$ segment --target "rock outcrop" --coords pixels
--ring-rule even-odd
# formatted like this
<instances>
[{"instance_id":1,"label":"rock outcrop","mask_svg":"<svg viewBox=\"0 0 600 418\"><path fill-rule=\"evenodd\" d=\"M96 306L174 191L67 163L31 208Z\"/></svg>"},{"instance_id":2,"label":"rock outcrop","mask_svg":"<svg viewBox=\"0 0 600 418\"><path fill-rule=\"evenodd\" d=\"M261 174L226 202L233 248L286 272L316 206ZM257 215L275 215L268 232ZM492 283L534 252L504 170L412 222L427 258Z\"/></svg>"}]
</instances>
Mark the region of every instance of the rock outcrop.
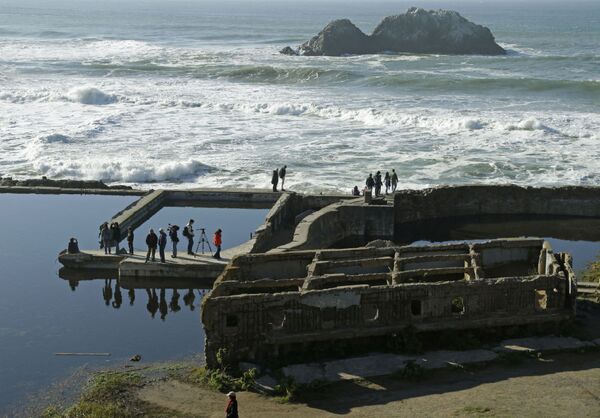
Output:
<instances>
[{"instance_id":1,"label":"rock outcrop","mask_svg":"<svg viewBox=\"0 0 600 418\"><path fill-rule=\"evenodd\" d=\"M17 180L10 177L0 177L0 186L9 187L54 187L68 189L103 189L128 190L132 190L132 187L123 185L107 185L101 181L89 180L78 180L68 179L54 180L43 177L39 179L29 179Z\"/></svg>"},{"instance_id":2,"label":"rock outcrop","mask_svg":"<svg viewBox=\"0 0 600 418\"><path fill-rule=\"evenodd\" d=\"M366 35L348 19L336 20L330 23L317 35L294 50L290 47L285 48L280 52L289 55L298 55L313 56L317 55L334 56L388 52L458 54L502 55L507 52L496 43L494 37L488 28L468 21L457 12L444 10L429 11L413 7L404 14L386 17L377 26L371 35Z\"/></svg>"}]
</instances>

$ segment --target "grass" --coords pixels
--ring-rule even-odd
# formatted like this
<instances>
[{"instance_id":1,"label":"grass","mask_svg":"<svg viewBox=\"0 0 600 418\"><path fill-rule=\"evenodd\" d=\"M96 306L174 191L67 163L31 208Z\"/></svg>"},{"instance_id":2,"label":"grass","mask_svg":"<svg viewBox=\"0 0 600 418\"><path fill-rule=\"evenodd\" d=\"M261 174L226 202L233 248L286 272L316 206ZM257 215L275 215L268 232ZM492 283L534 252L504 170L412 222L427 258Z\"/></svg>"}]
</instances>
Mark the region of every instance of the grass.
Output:
<instances>
[{"instance_id":1,"label":"grass","mask_svg":"<svg viewBox=\"0 0 600 418\"><path fill-rule=\"evenodd\" d=\"M142 377L134 372L107 371L97 373L90 379L78 401L66 410L54 405L47 407L42 416L46 418L118 418L144 416L140 403L133 400L130 395L132 391L140 387L142 383Z\"/></svg>"},{"instance_id":2,"label":"grass","mask_svg":"<svg viewBox=\"0 0 600 418\"><path fill-rule=\"evenodd\" d=\"M251 389L255 383L257 372L255 368L244 372L238 377L231 376L226 369L220 369L210 370L203 367L197 367L191 369L187 376L183 376L183 382L209 387L208 388L224 393L231 391L246 391Z\"/></svg>"}]
</instances>

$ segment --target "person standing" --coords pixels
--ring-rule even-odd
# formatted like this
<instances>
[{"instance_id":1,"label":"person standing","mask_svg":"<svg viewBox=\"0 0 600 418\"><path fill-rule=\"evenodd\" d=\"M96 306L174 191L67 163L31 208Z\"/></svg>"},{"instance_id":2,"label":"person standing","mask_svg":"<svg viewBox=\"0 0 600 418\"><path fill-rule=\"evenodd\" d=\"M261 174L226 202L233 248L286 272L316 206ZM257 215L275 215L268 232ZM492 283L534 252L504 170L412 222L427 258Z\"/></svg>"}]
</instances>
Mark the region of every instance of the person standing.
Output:
<instances>
[{"instance_id":1,"label":"person standing","mask_svg":"<svg viewBox=\"0 0 600 418\"><path fill-rule=\"evenodd\" d=\"M127 232L127 240L129 253L130 255L134 255L134 250L133 246L134 240L134 234L133 229L132 227L128 227Z\"/></svg>"},{"instance_id":2,"label":"person standing","mask_svg":"<svg viewBox=\"0 0 600 418\"><path fill-rule=\"evenodd\" d=\"M153 263L155 260L155 255L156 249L158 242L158 238L153 229L150 229L150 231L146 238L146 242L148 249L146 258L146 262L148 262L150 258L151 255Z\"/></svg>"},{"instance_id":3,"label":"person standing","mask_svg":"<svg viewBox=\"0 0 600 418\"><path fill-rule=\"evenodd\" d=\"M392 188L392 192L395 192L398 182L398 177L395 171L395 169L392 169L391 182Z\"/></svg>"},{"instance_id":4,"label":"person standing","mask_svg":"<svg viewBox=\"0 0 600 418\"><path fill-rule=\"evenodd\" d=\"M176 225L169 225L169 235L172 242L172 258L176 258L177 256L177 243L179 242L178 233L179 227Z\"/></svg>"},{"instance_id":5,"label":"person standing","mask_svg":"<svg viewBox=\"0 0 600 418\"><path fill-rule=\"evenodd\" d=\"M190 219L187 225L184 227L183 234L188 240L188 244L187 251L188 255L193 255L194 233L193 227L194 221L193 219Z\"/></svg>"},{"instance_id":6,"label":"person standing","mask_svg":"<svg viewBox=\"0 0 600 418\"><path fill-rule=\"evenodd\" d=\"M381 191L382 184L381 172L379 171L378 170L375 176L375 196L379 196Z\"/></svg>"},{"instance_id":7,"label":"person standing","mask_svg":"<svg viewBox=\"0 0 600 418\"><path fill-rule=\"evenodd\" d=\"M158 244L161 263L165 263L165 250L167 243L167 236L163 228L160 228L159 231Z\"/></svg>"},{"instance_id":8,"label":"person standing","mask_svg":"<svg viewBox=\"0 0 600 418\"><path fill-rule=\"evenodd\" d=\"M370 173L366 180L366 185L367 189L371 190L373 189L375 185L375 181L373 178L372 173Z\"/></svg>"},{"instance_id":9,"label":"person standing","mask_svg":"<svg viewBox=\"0 0 600 418\"><path fill-rule=\"evenodd\" d=\"M112 236L112 242L114 242L116 248L115 249L115 254L119 255L119 244L121 237L121 233L120 228L118 222L113 222L110 227Z\"/></svg>"},{"instance_id":10,"label":"person standing","mask_svg":"<svg viewBox=\"0 0 600 418\"><path fill-rule=\"evenodd\" d=\"M103 228L101 232L101 237L105 253L106 254L111 254L111 240L112 234L107 222L103 224Z\"/></svg>"},{"instance_id":11,"label":"person standing","mask_svg":"<svg viewBox=\"0 0 600 418\"><path fill-rule=\"evenodd\" d=\"M238 409L238 405L235 392L232 391L227 394L228 399L228 403L225 412L226 410L226 418L239 418Z\"/></svg>"},{"instance_id":12,"label":"person standing","mask_svg":"<svg viewBox=\"0 0 600 418\"><path fill-rule=\"evenodd\" d=\"M386 172L384 178L385 190L385 194L387 195L391 186L391 178L389 172Z\"/></svg>"},{"instance_id":13,"label":"person standing","mask_svg":"<svg viewBox=\"0 0 600 418\"><path fill-rule=\"evenodd\" d=\"M285 164L283 167L279 169L279 177L281 181L281 190L284 191L285 191L284 187L284 183L285 179L287 166Z\"/></svg>"},{"instance_id":14,"label":"person standing","mask_svg":"<svg viewBox=\"0 0 600 418\"><path fill-rule=\"evenodd\" d=\"M273 170L271 183L272 183L273 188L272 189L273 192L277 192L278 178L278 170Z\"/></svg>"},{"instance_id":15,"label":"person standing","mask_svg":"<svg viewBox=\"0 0 600 418\"><path fill-rule=\"evenodd\" d=\"M221 259L220 252L221 254L222 236L222 231L221 229L217 229L214 234L213 239L213 244L214 244L216 248L216 252L213 256L213 258L220 260Z\"/></svg>"}]
</instances>

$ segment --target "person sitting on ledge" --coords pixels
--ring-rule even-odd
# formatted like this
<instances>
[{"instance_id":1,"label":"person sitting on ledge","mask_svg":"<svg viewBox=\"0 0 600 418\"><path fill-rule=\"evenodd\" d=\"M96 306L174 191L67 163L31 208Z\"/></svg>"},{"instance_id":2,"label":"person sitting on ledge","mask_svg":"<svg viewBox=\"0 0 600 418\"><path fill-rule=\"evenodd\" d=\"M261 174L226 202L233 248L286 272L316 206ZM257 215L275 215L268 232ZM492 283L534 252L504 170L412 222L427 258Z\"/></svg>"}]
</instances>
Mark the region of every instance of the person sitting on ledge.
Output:
<instances>
[{"instance_id":1,"label":"person sitting on ledge","mask_svg":"<svg viewBox=\"0 0 600 418\"><path fill-rule=\"evenodd\" d=\"M69 241L68 246L67 252L70 254L74 254L79 253L79 250L78 243L77 239L72 237Z\"/></svg>"},{"instance_id":2,"label":"person sitting on ledge","mask_svg":"<svg viewBox=\"0 0 600 418\"><path fill-rule=\"evenodd\" d=\"M146 262L148 262L150 258L151 255L152 257L152 262L156 261L155 260L155 255L156 249L158 242L158 238L153 229L150 229L150 231L146 238L146 243L148 247L147 255L146 258Z\"/></svg>"},{"instance_id":3,"label":"person sitting on ledge","mask_svg":"<svg viewBox=\"0 0 600 418\"><path fill-rule=\"evenodd\" d=\"M358 186L355 185L352 191L352 195L355 196L360 196L360 191L358 187Z\"/></svg>"}]
</instances>

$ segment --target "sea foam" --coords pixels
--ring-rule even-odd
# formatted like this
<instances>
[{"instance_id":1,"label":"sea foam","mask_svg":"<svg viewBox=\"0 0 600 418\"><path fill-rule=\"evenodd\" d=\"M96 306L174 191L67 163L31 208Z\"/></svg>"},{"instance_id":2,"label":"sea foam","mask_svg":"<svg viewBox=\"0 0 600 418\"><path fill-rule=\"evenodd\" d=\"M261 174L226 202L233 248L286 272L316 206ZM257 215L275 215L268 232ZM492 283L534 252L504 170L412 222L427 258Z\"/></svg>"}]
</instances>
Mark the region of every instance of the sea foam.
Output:
<instances>
[{"instance_id":1,"label":"sea foam","mask_svg":"<svg viewBox=\"0 0 600 418\"><path fill-rule=\"evenodd\" d=\"M67 98L74 102L89 105L105 105L114 103L119 100L118 96L114 94L110 94L106 93L95 87L87 86L75 88L68 92Z\"/></svg>"}]
</instances>

